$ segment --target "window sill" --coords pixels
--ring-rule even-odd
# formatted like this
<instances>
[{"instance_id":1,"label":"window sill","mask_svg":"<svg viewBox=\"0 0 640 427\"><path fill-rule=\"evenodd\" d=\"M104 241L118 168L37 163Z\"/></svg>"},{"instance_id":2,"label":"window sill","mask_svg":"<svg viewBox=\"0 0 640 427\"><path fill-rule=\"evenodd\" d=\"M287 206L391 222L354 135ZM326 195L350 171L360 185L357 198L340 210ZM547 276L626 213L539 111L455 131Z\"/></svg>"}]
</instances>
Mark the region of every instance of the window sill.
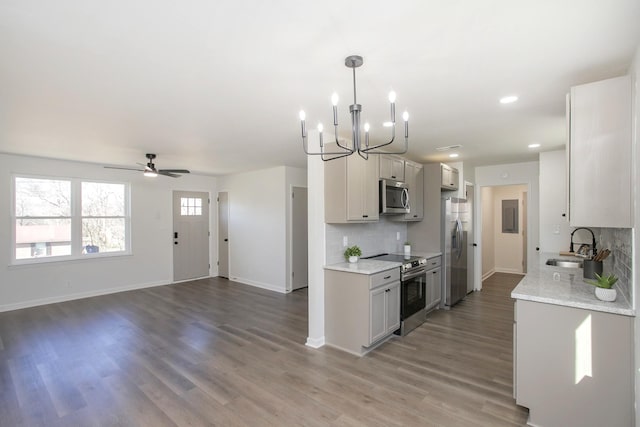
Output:
<instances>
[{"instance_id":1,"label":"window sill","mask_svg":"<svg viewBox=\"0 0 640 427\"><path fill-rule=\"evenodd\" d=\"M112 253L92 254L87 254L77 257L75 256L53 257L33 259L15 260L8 265L9 269L17 268L41 266L45 265L73 263L81 263L89 261L94 261L111 259L121 257L129 257L133 256L133 252L116 252Z\"/></svg>"}]
</instances>

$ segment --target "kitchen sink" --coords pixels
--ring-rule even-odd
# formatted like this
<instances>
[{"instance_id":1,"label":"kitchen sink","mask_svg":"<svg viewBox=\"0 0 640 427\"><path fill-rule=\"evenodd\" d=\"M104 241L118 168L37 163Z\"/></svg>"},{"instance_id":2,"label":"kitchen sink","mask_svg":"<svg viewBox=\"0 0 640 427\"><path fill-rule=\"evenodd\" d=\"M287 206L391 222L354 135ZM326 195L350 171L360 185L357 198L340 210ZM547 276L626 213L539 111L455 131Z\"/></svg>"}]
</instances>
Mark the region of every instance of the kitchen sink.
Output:
<instances>
[{"instance_id":1,"label":"kitchen sink","mask_svg":"<svg viewBox=\"0 0 640 427\"><path fill-rule=\"evenodd\" d=\"M578 260L553 259L549 259L546 261L546 265L568 268L582 268L583 266L583 262Z\"/></svg>"}]
</instances>

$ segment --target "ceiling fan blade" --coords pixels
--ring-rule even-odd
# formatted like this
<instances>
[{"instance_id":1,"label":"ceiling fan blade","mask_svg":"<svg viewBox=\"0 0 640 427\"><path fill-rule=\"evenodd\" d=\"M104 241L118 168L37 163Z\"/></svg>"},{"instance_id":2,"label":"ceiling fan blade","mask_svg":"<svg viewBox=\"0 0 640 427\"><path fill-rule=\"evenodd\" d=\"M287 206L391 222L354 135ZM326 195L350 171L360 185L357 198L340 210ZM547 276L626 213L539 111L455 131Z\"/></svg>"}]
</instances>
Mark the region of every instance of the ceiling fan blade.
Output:
<instances>
[{"instance_id":1,"label":"ceiling fan blade","mask_svg":"<svg viewBox=\"0 0 640 427\"><path fill-rule=\"evenodd\" d=\"M160 169L159 172L177 173L184 174L190 173L190 171L185 169Z\"/></svg>"},{"instance_id":2,"label":"ceiling fan blade","mask_svg":"<svg viewBox=\"0 0 640 427\"><path fill-rule=\"evenodd\" d=\"M122 167L108 166L104 166L104 168L115 169L123 170L140 171L145 171L142 169L130 168L126 167Z\"/></svg>"},{"instance_id":3,"label":"ceiling fan blade","mask_svg":"<svg viewBox=\"0 0 640 427\"><path fill-rule=\"evenodd\" d=\"M166 176L174 178L176 178L180 177L180 175L169 172L165 170L159 170L156 172L160 175Z\"/></svg>"}]
</instances>

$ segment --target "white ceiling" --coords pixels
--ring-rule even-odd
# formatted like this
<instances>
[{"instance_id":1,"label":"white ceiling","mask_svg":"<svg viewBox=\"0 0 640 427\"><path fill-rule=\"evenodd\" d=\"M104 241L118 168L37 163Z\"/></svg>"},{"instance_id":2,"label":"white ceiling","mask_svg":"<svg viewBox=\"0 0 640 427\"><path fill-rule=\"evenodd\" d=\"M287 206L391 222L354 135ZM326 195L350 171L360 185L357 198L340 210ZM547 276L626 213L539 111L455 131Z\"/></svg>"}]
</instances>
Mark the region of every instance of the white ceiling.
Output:
<instances>
[{"instance_id":1,"label":"white ceiling","mask_svg":"<svg viewBox=\"0 0 640 427\"><path fill-rule=\"evenodd\" d=\"M144 152L158 153L158 167L187 168L197 172L217 175L280 165L305 167L306 160L301 147L298 110L306 109L309 128L322 120L327 126L332 119L330 96L335 89L341 96L340 116L342 136L349 137L348 106L352 98L351 74L343 59L350 54L363 55L365 63L358 71L358 100L364 107L363 117L372 122L372 136L377 143L386 140L380 125L388 113L387 93L392 87L397 93L398 116L406 108L410 114L410 158L423 162L447 159L434 148L461 143L460 160L478 165L537 159L537 152L526 147L536 141L544 151L563 147L565 136L565 96L570 86L625 74L640 39L640 0L558 0L410 1L284 0L268 2L256 0L111 0L3 0L0 4L0 152L15 153L126 166L145 161ZM500 105L499 97L515 93L521 98L516 104Z\"/></svg>"}]
</instances>

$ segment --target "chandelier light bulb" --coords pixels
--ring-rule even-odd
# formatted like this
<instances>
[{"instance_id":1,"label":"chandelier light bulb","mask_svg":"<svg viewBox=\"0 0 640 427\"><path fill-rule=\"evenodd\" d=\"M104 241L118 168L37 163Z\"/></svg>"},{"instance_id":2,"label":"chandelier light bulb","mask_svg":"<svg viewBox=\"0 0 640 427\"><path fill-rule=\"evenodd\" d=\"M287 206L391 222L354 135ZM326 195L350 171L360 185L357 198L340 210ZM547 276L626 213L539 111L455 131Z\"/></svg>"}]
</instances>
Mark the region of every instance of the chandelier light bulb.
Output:
<instances>
[{"instance_id":1,"label":"chandelier light bulb","mask_svg":"<svg viewBox=\"0 0 640 427\"><path fill-rule=\"evenodd\" d=\"M406 110L403 114L403 119L405 122L408 121L409 115L407 111Z\"/></svg>"},{"instance_id":2,"label":"chandelier light bulb","mask_svg":"<svg viewBox=\"0 0 640 427\"><path fill-rule=\"evenodd\" d=\"M364 128L365 132L367 132L368 133L370 129L370 126L368 122L364 124Z\"/></svg>"},{"instance_id":3,"label":"chandelier light bulb","mask_svg":"<svg viewBox=\"0 0 640 427\"><path fill-rule=\"evenodd\" d=\"M323 127L322 123L319 123L317 127L318 132L321 133L323 132Z\"/></svg>"},{"instance_id":4,"label":"chandelier light bulb","mask_svg":"<svg viewBox=\"0 0 640 427\"><path fill-rule=\"evenodd\" d=\"M339 99L339 98L338 94L334 92L331 97L331 101L333 106L337 106Z\"/></svg>"},{"instance_id":5,"label":"chandelier light bulb","mask_svg":"<svg viewBox=\"0 0 640 427\"><path fill-rule=\"evenodd\" d=\"M299 116L301 121L305 121L306 117L306 115L304 111L302 109L299 113Z\"/></svg>"},{"instance_id":6,"label":"chandelier light bulb","mask_svg":"<svg viewBox=\"0 0 640 427\"><path fill-rule=\"evenodd\" d=\"M396 99L396 95L395 91L390 91L388 97L390 103L395 103Z\"/></svg>"}]
</instances>

